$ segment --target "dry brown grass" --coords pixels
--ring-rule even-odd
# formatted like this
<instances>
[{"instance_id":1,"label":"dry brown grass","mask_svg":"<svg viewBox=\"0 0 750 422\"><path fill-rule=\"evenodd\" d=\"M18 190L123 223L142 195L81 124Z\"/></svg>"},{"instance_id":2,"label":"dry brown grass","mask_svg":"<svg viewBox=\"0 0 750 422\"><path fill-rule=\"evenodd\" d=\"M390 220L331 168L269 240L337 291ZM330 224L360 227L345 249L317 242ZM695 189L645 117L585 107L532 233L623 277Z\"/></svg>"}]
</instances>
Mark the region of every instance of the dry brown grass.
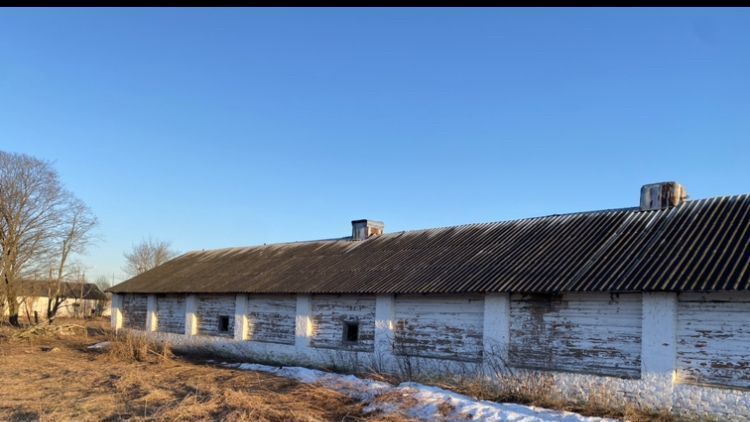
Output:
<instances>
[{"instance_id":1,"label":"dry brown grass","mask_svg":"<svg viewBox=\"0 0 750 422\"><path fill-rule=\"evenodd\" d=\"M146 362L157 363L160 361L168 361L174 357L171 351L171 346L167 343L160 343L152 340L145 336L126 333L120 333L117 335L108 335L107 339L109 346L106 350L107 356L116 361L132 363L139 362Z\"/></svg>"},{"instance_id":2,"label":"dry brown grass","mask_svg":"<svg viewBox=\"0 0 750 422\"><path fill-rule=\"evenodd\" d=\"M171 355L169 349L136 337L124 336L117 339L109 351L88 350L86 346L105 340L113 340L105 327L107 321L87 322L87 332L70 335L40 335L21 340L12 340L13 329L0 328L0 379L4 380L0 393L0 420L16 421L35 420L51 421L120 420L158 420L299 421L315 421L398 420L393 418L366 417L362 412L362 405L332 390L266 374L241 371L193 363ZM43 348L57 348L44 353Z\"/></svg>"}]
</instances>

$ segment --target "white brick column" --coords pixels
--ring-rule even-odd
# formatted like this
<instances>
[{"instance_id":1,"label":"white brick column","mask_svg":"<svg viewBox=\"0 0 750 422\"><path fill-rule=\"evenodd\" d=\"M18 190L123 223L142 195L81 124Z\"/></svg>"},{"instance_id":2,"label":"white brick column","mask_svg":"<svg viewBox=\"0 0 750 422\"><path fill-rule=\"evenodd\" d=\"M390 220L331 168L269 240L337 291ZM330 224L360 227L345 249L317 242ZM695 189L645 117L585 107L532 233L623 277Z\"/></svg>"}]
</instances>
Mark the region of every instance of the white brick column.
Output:
<instances>
[{"instance_id":1,"label":"white brick column","mask_svg":"<svg viewBox=\"0 0 750 422\"><path fill-rule=\"evenodd\" d=\"M295 345L297 349L301 349L303 350L309 347L312 334L312 315L311 299L310 295L306 295L298 294L296 297L296 308L295 331Z\"/></svg>"},{"instance_id":2,"label":"white brick column","mask_svg":"<svg viewBox=\"0 0 750 422\"><path fill-rule=\"evenodd\" d=\"M248 340L248 335L247 308L248 302L248 295L244 294L237 294L235 303L234 326L234 339L239 341Z\"/></svg>"},{"instance_id":3,"label":"white brick column","mask_svg":"<svg viewBox=\"0 0 750 422\"><path fill-rule=\"evenodd\" d=\"M157 300L156 295L150 294L147 298L146 328L145 326L146 332L152 332L157 331Z\"/></svg>"},{"instance_id":4,"label":"white brick column","mask_svg":"<svg viewBox=\"0 0 750 422\"><path fill-rule=\"evenodd\" d=\"M198 332L198 321L197 317L198 305L198 299L197 295L189 295L186 297L185 320L185 335L190 336L195 336Z\"/></svg>"},{"instance_id":5,"label":"white brick column","mask_svg":"<svg viewBox=\"0 0 750 422\"><path fill-rule=\"evenodd\" d=\"M122 311L123 295L119 294L112 294L111 301L111 327L116 331L122 328L123 324L123 316Z\"/></svg>"},{"instance_id":6,"label":"white brick column","mask_svg":"<svg viewBox=\"0 0 750 422\"><path fill-rule=\"evenodd\" d=\"M376 298L374 344L376 364L381 367L375 369L384 371L390 369L395 363L395 357L393 353L393 347L395 324L395 299L394 295L377 295Z\"/></svg>"},{"instance_id":7,"label":"white brick column","mask_svg":"<svg viewBox=\"0 0 750 422\"><path fill-rule=\"evenodd\" d=\"M641 379L651 387L646 389L648 396L648 401L652 401L651 405L671 409L672 403L672 395L676 356L677 306L677 293L643 293L642 300Z\"/></svg>"},{"instance_id":8,"label":"white brick column","mask_svg":"<svg viewBox=\"0 0 750 422\"><path fill-rule=\"evenodd\" d=\"M484 298L483 342L484 354L485 361L499 358L507 362L508 352L510 345L510 295L506 293L487 293Z\"/></svg>"}]
</instances>

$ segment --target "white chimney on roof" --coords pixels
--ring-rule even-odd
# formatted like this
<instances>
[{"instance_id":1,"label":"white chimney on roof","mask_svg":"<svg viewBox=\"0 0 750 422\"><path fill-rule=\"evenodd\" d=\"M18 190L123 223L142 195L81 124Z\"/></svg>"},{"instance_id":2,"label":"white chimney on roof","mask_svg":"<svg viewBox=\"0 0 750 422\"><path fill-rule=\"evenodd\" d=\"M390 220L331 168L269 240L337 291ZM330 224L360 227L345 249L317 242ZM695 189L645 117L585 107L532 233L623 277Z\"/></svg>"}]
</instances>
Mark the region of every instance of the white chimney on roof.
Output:
<instances>
[{"instance_id":1,"label":"white chimney on roof","mask_svg":"<svg viewBox=\"0 0 750 422\"><path fill-rule=\"evenodd\" d=\"M688 197L685 188L680 184L673 181L665 182L647 184L642 186L640 196L640 210L644 211L664 209L677 206L684 202Z\"/></svg>"},{"instance_id":2,"label":"white chimney on roof","mask_svg":"<svg viewBox=\"0 0 750 422\"><path fill-rule=\"evenodd\" d=\"M384 223L380 221L361 219L361 220L352 220L352 240L356 241L365 240L371 237L380 235L383 233Z\"/></svg>"}]
</instances>

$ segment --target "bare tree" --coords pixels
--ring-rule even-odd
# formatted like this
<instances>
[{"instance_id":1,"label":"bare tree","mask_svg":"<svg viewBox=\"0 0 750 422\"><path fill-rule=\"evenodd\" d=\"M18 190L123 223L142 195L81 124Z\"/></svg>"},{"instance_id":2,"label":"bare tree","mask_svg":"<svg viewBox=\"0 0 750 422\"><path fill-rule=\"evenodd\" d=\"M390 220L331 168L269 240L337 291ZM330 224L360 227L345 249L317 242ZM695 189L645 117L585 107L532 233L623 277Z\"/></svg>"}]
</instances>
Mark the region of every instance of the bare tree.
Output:
<instances>
[{"instance_id":1,"label":"bare tree","mask_svg":"<svg viewBox=\"0 0 750 422\"><path fill-rule=\"evenodd\" d=\"M101 316L111 300L111 294L105 290L109 289L112 285L112 281L105 276L101 275L93 282L101 291L105 293L105 298L97 299L96 304L96 315Z\"/></svg>"},{"instance_id":2,"label":"bare tree","mask_svg":"<svg viewBox=\"0 0 750 422\"><path fill-rule=\"evenodd\" d=\"M2 285L2 297L0 303L6 303L8 307L9 323L19 326L18 315L20 304L18 300L21 275L29 263L37 257L48 253L60 218L60 208L64 204L66 194L61 185L57 174L48 163L23 154L8 153L0 151L0 253L0 281Z\"/></svg>"},{"instance_id":3,"label":"bare tree","mask_svg":"<svg viewBox=\"0 0 750 422\"><path fill-rule=\"evenodd\" d=\"M49 280L46 316L50 324L54 322L55 317L61 304L65 301L67 293L63 291L62 287L67 275L66 271L71 254L83 253L92 240L92 229L99 223L88 206L75 197L69 196L62 211L58 227L58 239L52 251L52 257L56 262L56 274Z\"/></svg>"},{"instance_id":4,"label":"bare tree","mask_svg":"<svg viewBox=\"0 0 750 422\"><path fill-rule=\"evenodd\" d=\"M133 246L132 251L123 253L127 263L122 269L131 277L145 272L162 264L177 255L177 252L172 249L170 243L166 241L154 240L149 238L148 240L143 240L138 244Z\"/></svg>"},{"instance_id":5,"label":"bare tree","mask_svg":"<svg viewBox=\"0 0 750 422\"><path fill-rule=\"evenodd\" d=\"M48 269L50 283L59 283L64 279L66 267L71 255L82 252L90 240L89 232L97 223L87 206L63 188L57 173L49 163L24 154L9 153L0 151L0 284L0 304L7 304L10 324L19 325L19 294L24 275L28 275L33 270ZM56 271L51 270L53 261Z\"/></svg>"},{"instance_id":6,"label":"bare tree","mask_svg":"<svg viewBox=\"0 0 750 422\"><path fill-rule=\"evenodd\" d=\"M98 288L104 292L104 291L108 289L112 286L112 282L106 276L102 275L98 276L94 282L94 283Z\"/></svg>"}]
</instances>

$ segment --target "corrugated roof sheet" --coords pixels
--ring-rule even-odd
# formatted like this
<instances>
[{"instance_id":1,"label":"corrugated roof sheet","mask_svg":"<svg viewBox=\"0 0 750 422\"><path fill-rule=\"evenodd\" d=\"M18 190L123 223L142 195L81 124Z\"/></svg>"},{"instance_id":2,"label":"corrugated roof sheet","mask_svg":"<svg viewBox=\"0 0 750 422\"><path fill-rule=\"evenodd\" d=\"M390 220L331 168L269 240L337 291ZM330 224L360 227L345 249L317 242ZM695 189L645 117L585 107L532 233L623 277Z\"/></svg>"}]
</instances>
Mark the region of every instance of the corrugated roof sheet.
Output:
<instances>
[{"instance_id":1,"label":"corrugated roof sheet","mask_svg":"<svg viewBox=\"0 0 750 422\"><path fill-rule=\"evenodd\" d=\"M385 234L378 237L356 242L345 239L190 252L112 288L112 292L159 293L427 293L492 292L546 293L576 291L683 291L748 290L750 278L750 194L688 201L677 207L653 211L641 211L635 208L558 215L510 221Z\"/></svg>"}]
</instances>

